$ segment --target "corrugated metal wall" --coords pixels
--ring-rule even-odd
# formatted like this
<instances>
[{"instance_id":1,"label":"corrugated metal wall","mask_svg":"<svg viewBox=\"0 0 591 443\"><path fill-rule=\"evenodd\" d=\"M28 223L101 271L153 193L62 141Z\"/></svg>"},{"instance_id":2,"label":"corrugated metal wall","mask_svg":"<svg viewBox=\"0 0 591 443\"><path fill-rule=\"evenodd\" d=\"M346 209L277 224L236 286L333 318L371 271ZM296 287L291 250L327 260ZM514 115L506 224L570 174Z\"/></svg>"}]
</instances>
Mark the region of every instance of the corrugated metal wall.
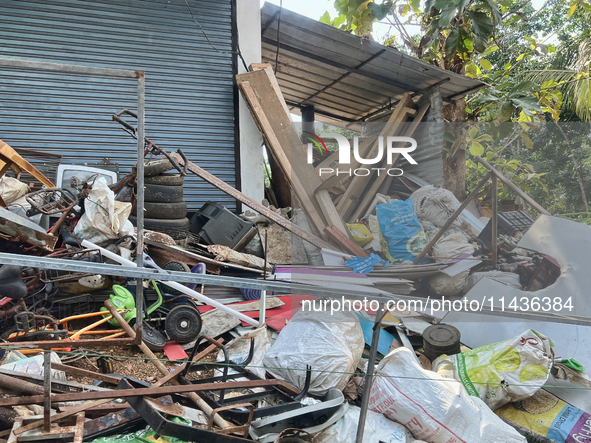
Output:
<instances>
[{"instance_id":1,"label":"corrugated metal wall","mask_svg":"<svg viewBox=\"0 0 591 443\"><path fill-rule=\"evenodd\" d=\"M191 17L183 0L3 0L0 4L0 57L14 58L146 71L146 135L164 149L171 151L180 147L190 159L234 187L236 183L234 128L233 55L213 50ZM33 71L4 69L0 71L0 138L12 146L63 154L65 163L97 163L107 157L120 164L120 170L126 173L135 162L136 143L111 120L111 114L123 108L136 109L136 85L135 81ZM187 0L197 21L201 24L213 45L220 51L232 51L232 0L203 1ZM190 208L197 209L208 199L219 200L231 209L236 207L233 199L192 175L185 181L185 198Z\"/></svg>"}]
</instances>

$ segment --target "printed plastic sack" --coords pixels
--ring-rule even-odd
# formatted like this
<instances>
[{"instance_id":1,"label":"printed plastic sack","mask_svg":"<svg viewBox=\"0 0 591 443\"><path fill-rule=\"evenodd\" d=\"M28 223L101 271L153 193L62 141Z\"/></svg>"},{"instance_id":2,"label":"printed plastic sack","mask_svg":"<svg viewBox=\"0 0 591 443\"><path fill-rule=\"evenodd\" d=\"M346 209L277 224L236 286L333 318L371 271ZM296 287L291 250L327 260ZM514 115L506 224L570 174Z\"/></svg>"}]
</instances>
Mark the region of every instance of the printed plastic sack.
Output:
<instances>
[{"instance_id":1,"label":"printed plastic sack","mask_svg":"<svg viewBox=\"0 0 591 443\"><path fill-rule=\"evenodd\" d=\"M403 424L413 434L414 438L430 443L448 443L452 442L463 443L526 443L526 439L499 418L478 398L469 396L461 384L444 378L434 372L422 369L416 361L410 350L406 348L398 348L386 356L379 364L372 388L369 403L370 410L384 414L387 418Z\"/></svg>"},{"instance_id":2,"label":"printed plastic sack","mask_svg":"<svg viewBox=\"0 0 591 443\"><path fill-rule=\"evenodd\" d=\"M361 357L365 344L361 327L357 316L354 312L340 311L333 312L301 310L294 315L291 320L283 329L263 360L263 364L269 373L278 378L287 381L301 390L305 384L307 364L312 368L309 393L315 395L323 395L330 389L334 388L343 391L350 377L350 373L354 373Z\"/></svg>"},{"instance_id":3,"label":"printed plastic sack","mask_svg":"<svg viewBox=\"0 0 591 443\"><path fill-rule=\"evenodd\" d=\"M383 242L381 240L382 251L391 262L406 260L414 260L423 250L427 243L425 234L421 225L417 217L414 212L414 206L412 201L409 197L406 201L398 200L376 206L376 212Z\"/></svg>"},{"instance_id":4,"label":"printed plastic sack","mask_svg":"<svg viewBox=\"0 0 591 443\"><path fill-rule=\"evenodd\" d=\"M345 224L350 231L353 238L358 245L362 247L369 243L374 238L372 234L368 228L362 223L357 223L353 224Z\"/></svg>"},{"instance_id":5,"label":"printed plastic sack","mask_svg":"<svg viewBox=\"0 0 591 443\"><path fill-rule=\"evenodd\" d=\"M524 400L503 406L495 411L496 414L523 434L531 436L531 440L537 443L591 443L591 415L563 401L541 388L534 396Z\"/></svg>"},{"instance_id":6,"label":"printed plastic sack","mask_svg":"<svg viewBox=\"0 0 591 443\"><path fill-rule=\"evenodd\" d=\"M178 438L167 436L157 436L156 432L151 427L147 426L147 427L138 431L128 434L123 434L113 435L92 440L92 443L119 443L123 442L128 443L187 443L186 441ZM170 421L183 424L190 424L190 421L180 419L175 417Z\"/></svg>"},{"instance_id":7,"label":"printed plastic sack","mask_svg":"<svg viewBox=\"0 0 591 443\"><path fill-rule=\"evenodd\" d=\"M411 196L414 206L414 210L417 216L432 223L437 227L441 227L446 223L449 218L461 205L452 192L443 188L437 188L430 185L421 188L414 192ZM458 218L452 225L459 228L461 223Z\"/></svg>"},{"instance_id":8,"label":"printed plastic sack","mask_svg":"<svg viewBox=\"0 0 591 443\"><path fill-rule=\"evenodd\" d=\"M392 421L379 414L368 410L366 418L363 440L363 443L421 443L413 438L412 435L403 425ZM354 442L356 438L357 429L359 421L360 408L356 406L350 406L348 412L336 423L325 430L321 433L315 436L314 443L333 443Z\"/></svg>"},{"instance_id":9,"label":"printed plastic sack","mask_svg":"<svg viewBox=\"0 0 591 443\"><path fill-rule=\"evenodd\" d=\"M132 208L132 204L116 201L113 191L110 190L104 177L99 177L94 183L84 203L85 211L74 230L74 234L80 238L91 242L100 245L112 240L118 239L128 235L134 235L134 228L132 224L128 219Z\"/></svg>"},{"instance_id":10,"label":"printed plastic sack","mask_svg":"<svg viewBox=\"0 0 591 443\"><path fill-rule=\"evenodd\" d=\"M433 362L433 370L437 371L438 364L446 358L450 359L454 367L454 378L462 383L470 395L481 398L493 410L503 405L530 397L538 391L548 378L554 358L553 342L538 332L530 329L518 336L508 340L488 345L448 357L441 356Z\"/></svg>"}]
</instances>

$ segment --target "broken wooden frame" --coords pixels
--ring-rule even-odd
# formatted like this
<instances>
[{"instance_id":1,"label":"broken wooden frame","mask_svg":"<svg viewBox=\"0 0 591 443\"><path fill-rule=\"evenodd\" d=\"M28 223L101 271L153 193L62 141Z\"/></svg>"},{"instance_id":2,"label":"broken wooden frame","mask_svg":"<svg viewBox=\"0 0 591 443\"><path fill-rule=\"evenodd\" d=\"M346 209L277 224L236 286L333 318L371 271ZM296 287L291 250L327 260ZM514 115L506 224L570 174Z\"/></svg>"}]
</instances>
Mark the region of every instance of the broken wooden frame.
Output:
<instances>
[{"instance_id":1,"label":"broken wooden frame","mask_svg":"<svg viewBox=\"0 0 591 443\"><path fill-rule=\"evenodd\" d=\"M138 234L137 245L138 266L143 267L143 237L142 233L144 224L144 160L145 106L145 71L139 71L96 67L18 59L0 58L0 66L30 70L36 70L69 73L92 76L103 76L124 79L137 79L137 119L138 123L137 132L138 136L137 147L137 179L138 183L137 202L137 230ZM137 285L137 299L136 304L137 318L142 318L143 306L143 286L140 278ZM137 322L136 329L140 340L142 322ZM101 343L105 346L114 345L106 340ZM12 261L0 261L3 264L10 264Z\"/></svg>"},{"instance_id":2,"label":"broken wooden frame","mask_svg":"<svg viewBox=\"0 0 591 443\"><path fill-rule=\"evenodd\" d=\"M492 235L493 266L497 266L497 228L498 202L497 179L506 185L539 212L545 215L550 215L550 213L514 184L495 168L479 156L475 157L476 162L480 163L489 171L466 198L459 207L449 218L414 261L413 264L417 265L430 251L437 242L445 233L461 213L476 196L489 179L492 179L493 194Z\"/></svg>"}]
</instances>

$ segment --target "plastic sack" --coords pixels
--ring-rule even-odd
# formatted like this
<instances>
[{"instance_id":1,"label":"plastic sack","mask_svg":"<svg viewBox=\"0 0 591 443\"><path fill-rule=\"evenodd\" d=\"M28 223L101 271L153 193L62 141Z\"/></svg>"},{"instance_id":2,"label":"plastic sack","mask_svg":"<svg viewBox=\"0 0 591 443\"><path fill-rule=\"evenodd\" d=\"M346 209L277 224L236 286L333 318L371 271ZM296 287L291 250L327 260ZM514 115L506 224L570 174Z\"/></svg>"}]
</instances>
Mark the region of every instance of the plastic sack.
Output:
<instances>
[{"instance_id":1,"label":"plastic sack","mask_svg":"<svg viewBox=\"0 0 591 443\"><path fill-rule=\"evenodd\" d=\"M11 205L15 201L26 194L30 192L30 187L24 183L15 178L6 176L2 176L0 179L0 196L7 205Z\"/></svg>"},{"instance_id":2,"label":"plastic sack","mask_svg":"<svg viewBox=\"0 0 591 443\"><path fill-rule=\"evenodd\" d=\"M514 403L503 406L495 411L497 415L514 427L522 434L531 436L533 441L537 443L554 443L591 442L591 415L561 400L552 394L542 389L530 398Z\"/></svg>"},{"instance_id":3,"label":"plastic sack","mask_svg":"<svg viewBox=\"0 0 591 443\"><path fill-rule=\"evenodd\" d=\"M431 185L420 188L411 195L414 206L414 211L419 218L424 219L432 223L438 227L442 227L461 205L452 192L443 188L438 188ZM461 221L458 219L453 222L452 226L460 228Z\"/></svg>"},{"instance_id":4,"label":"plastic sack","mask_svg":"<svg viewBox=\"0 0 591 443\"><path fill-rule=\"evenodd\" d=\"M377 370L377 376L374 380L369 401L370 410L383 414L388 418L404 424L416 438L429 443L447 443L451 442L478 443L526 443L526 439L495 415L479 398L471 397L460 383L443 378L434 372L422 369L416 361L410 350L406 348L398 348L386 356L380 363Z\"/></svg>"},{"instance_id":5,"label":"plastic sack","mask_svg":"<svg viewBox=\"0 0 591 443\"><path fill-rule=\"evenodd\" d=\"M240 365L246 361L250 353L251 343L251 339L254 338L254 349L252 358L250 362L244 369L263 379L265 378L265 370L262 366L262 361L267 351L270 349L271 345L266 324L249 332L231 341L226 345L229 355L230 360ZM217 362L224 362L224 354L221 349L217 356ZM229 368L229 373L236 373L233 369Z\"/></svg>"},{"instance_id":6,"label":"plastic sack","mask_svg":"<svg viewBox=\"0 0 591 443\"><path fill-rule=\"evenodd\" d=\"M438 295L445 296L455 296L460 294L464 289L470 271L464 271L452 277L441 272L436 274L429 278L429 285L432 292Z\"/></svg>"},{"instance_id":7,"label":"plastic sack","mask_svg":"<svg viewBox=\"0 0 591 443\"><path fill-rule=\"evenodd\" d=\"M287 381L301 390L305 384L307 364L312 368L309 393L313 395L324 395L330 388L344 390L350 377L350 373L354 373L361 357L365 344L362 330L357 316L354 312L338 311L332 313L325 311L307 311L301 310L294 315L291 320L283 329L263 360L263 364L274 377Z\"/></svg>"},{"instance_id":8,"label":"plastic sack","mask_svg":"<svg viewBox=\"0 0 591 443\"><path fill-rule=\"evenodd\" d=\"M158 435L156 433L151 427L148 426L135 432L127 434L120 434L103 437L92 440L92 443L119 443L123 442L128 443L187 443L186 441L174 437ZM176 423L188 424L191 422L174 417L170 420Z\"/></svg>"},{"instance_id":9,"label":"plastic sack","mask_svg":"<svg viewBox=\"0 0 591 443\"><path fill-rule=\"evenodd\" d=\"M475 249L473 245L469 243L465 235L460 232L455 232L438 241L433 248L433 256L436 262L444 262L455 258L462 254L472 255Z\"/></svg>"},{"instance_id":10,"label":"plastic sack","mask_svg":"<svg viewBox=\"0 0 591 443\"><path fill-rule=\"evenodd\" d=\"M116 201L114 193L110 190L104 177L99 177L94 182L93 186L84 202L85 212L80 219L74 230L74 234L80 238L91 242L100 245L110 241L134 234L134 228L132 224L128 219L132 208L132 204Z\"/></svg>"},{"instance_id":11,"label":"plastic sack","mask_svg":"<svg viewBox=\"0 0 591 443\"><path fill-rule=\"evenodd\" d=\"M414 212L414 205L410 198L405 201L399 200L375 206L382 238L381 241L382 251L391 262L407 260L414 260L423 250L427 243L425 234L421 225L417 217Z\"/></svg>"},{"instance_id":12,"label":"plastic sack","mask_svg":"<svg viewBox=\"0 0 591 443\"><path fill-rule=\"evenodd\" d=\"M550 373L554 357L553 342L538 332L530 329L518 336L508 340L491 344L449 357L443 356L437 358L433 363L433 370L436 371L442 359L449 358L454 366L454 378L462 383L470 395L481 398L492 410L509 403L527 398L535 394L546 381Z\"/></svg>"},{"instance_id":13,"label":"plastic sack","mask_svg":"<svg viewBox=\"0 0 591 443\"><path fill-rule=\"evenodd\" d=\"M346 224L347 228L349 229L352 236L356 243L361 247L362 247L371 242L374 237L368 228L362 223L357 223L353 224Z\"/></svg>"},{"instance_id":14,"label":"plastic sack","mask_svg":"<svg viewBox=\"0 0 591 443\"><path fill-rule=\"evenodd\" d=\"M363 438L363 443L421 443L413 438L412 434L402 425L386 418L381 414L369 410L367 413ZM319 434L315 436L314 443L332 443L355 442L357 430L360 413L360 408L356 406L350 406L348 412L336 423Z\"/></svg>"}]
</instances>

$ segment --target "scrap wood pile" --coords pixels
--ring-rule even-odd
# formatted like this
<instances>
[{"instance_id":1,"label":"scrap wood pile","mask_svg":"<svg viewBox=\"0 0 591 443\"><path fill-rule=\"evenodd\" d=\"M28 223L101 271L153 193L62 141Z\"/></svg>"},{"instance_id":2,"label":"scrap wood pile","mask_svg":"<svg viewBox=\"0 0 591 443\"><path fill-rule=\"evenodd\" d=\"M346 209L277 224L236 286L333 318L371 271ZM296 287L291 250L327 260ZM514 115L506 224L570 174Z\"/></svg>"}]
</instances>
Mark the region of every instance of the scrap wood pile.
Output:
<instances>
[{"instance_id":1,"label":"scrap wood pile","mask_svg":"<svg viewBox=\"0 0 591 443\"><path fill-rule=\"evenodd\" d=\"M499 213L498 236L493 238L490 226L468 211L449 193L413 177L394 180L320 180L313 167L297 156L306 151L284 147L296 142L285 105L268 68L240 75L238 81L274 157L276 197L289 188L276 187L282 180L293 187L295 209L256 202L178 153L168 154L146 138L149 153L166 156L144 162L145 193L142 268L137 267L137 189L135 170L111 184L103 172L81 177L60 188L5 143L0 151L16 177L1 177L2 252L18 252L31 266L4 264L0 270L0 325L3 341L0 345L0 439L12 442L47 440L105 442L159 440L172 442L299 441L330 443L355 441L360 422L364 422L364 442L386 441L442 443L451 441L492 442L551 442L589 441L590 414L541 388L547 382L568 381L574 389L589 390L591 381L574 359L556 359L560 349L544 334L531 329L475 350L463 346L459 330L415 309L390 309L382 318L378 308L386 301L408 300L402 297L430 290L432 295L460 294L485 276L531 291L549 286L560 277L560 266L551 256L518 247L517 242L534 221L524 212ZM208 202L189 220L182 192L184 177L190 171L254 210L237 217L217 202ZM405 95L401 106L396 107L382 135L407 134L426 112ZM335 301L361 302L359 294L377 303L359 304L359 308L331 310ZM31 193L22 174L23 169L46 187ZM377 145L365 145L368 158ZM380 338L372 345L374 329Z\"/></svg>"}]
</instances>

